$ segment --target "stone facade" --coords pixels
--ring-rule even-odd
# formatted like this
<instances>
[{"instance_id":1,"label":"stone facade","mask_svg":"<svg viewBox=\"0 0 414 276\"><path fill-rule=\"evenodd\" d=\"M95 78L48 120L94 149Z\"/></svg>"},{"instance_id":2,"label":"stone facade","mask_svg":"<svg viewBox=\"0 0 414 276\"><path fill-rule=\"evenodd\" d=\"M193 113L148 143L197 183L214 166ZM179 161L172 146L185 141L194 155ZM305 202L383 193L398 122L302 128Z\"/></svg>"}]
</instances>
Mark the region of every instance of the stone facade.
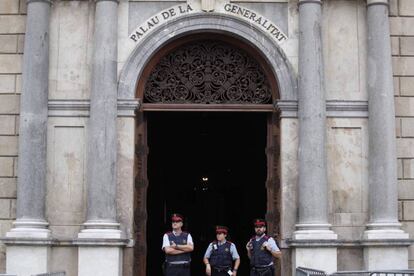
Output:
<instances>
[{"instance_id":1,"label":"stone facade","mask_svg":"<svg viewBox=\"0 0 414 276\"><path fill-rule=\"evenodd\" d=\"M51 271L65 270L69 276L98 274L103 275L132 275L134 238L133 232L135 133L136 123L135 110L141 102L135 99L136 82L150 57L171 37L207 29L211 32L220 31L244 38L266 55L278 78L281 98L276 107L280 110L281 224L282 246L286 252L283 257L283 275L289 275L295 262L305 264L318 248L321 258L336 256L332 267L314 267L329 270L354 270L367 268L366 258L375 258L376 251L365 252L364 236L371 216L376 217L370 212L369 167L369 141L367 51L367 0L324 0L318 11L314 1L299 0L247 1L243 0L230 2L252 10L273 21L289 39L280 45L259 28L233 15L225 14L224 6L228 1L216 0L216 11L211 13L201 12L201 1L169 1L128 0L72 1L54 0L50 7L48 71L48 102L45 207L44 215L52 238L43 238L36 261L41 266L45 261ZM20 96L22 89L23 54L26 26L26 0L0 0L0 238L12 231L16 213ZM414 0L390 0L390 19L392 65L395 102L395 122L398 187L398 218L405 232L414 235L414 32ZM312 104L307 107L327 106L317 123L326 128L315 133L315 141L326 141L319 145L326 150L326 161L319 157L315 167L325 166L319 173L318 183L324 183L319 200L298 200L304 184L297 179L310 176L310 172L300 171L300 166L310 158L297 153L303 142L299 138L300 126L313 110L297 111L302 87L318 87L319 99L311 96ZM178 16L165 25L148 33L143 42L135 43L129 35L154 15L188 2L197 13ZM104 136L116 139L108 142L95 139L95 135L103 128L102 121L89 119L104 109L95 93L106 89L105 95L116 105L115 91L118 96L118 112L110 112L108 120L114 123ZM115 160L116 177L102 187L93 183L97 179L107 179L100 168L90 168L100 160L89 151L88 147L116 149L116 157L110 154L106 159ZM310 54L300 48L306 43L318 46L320 56L312 56L312 64L318 64L318 74L297 87L297 74L304 76L305 61L299 56ZM300 17L321 24L320 40L313 34L308 37L301 37ZM116 219L113 210L101 213L95 204L101 194L111 194L116 189L116 197L107 197L104 206L116 204ZM14 242L6 239L8 266L16 266L12 256L23 256ZM312 214L303 213L303 207L326 211L326 218L318 212L319 225L311 222ZM6 245L0 247L0 272L10 272L6 266ZM111 260L105 266L84 261L91 257ZM409 246L408 267L414 268L414 246ZM101 45L109 45L108 41L116 45L105 53L94 50ZM101 84L112 77L118 79L118 88ZM108 26L104 19L109 13L113 17ZM111 22L119 24L108 32ZM320 232L316 235L310 234L315 229Z\"/></svg>"}]
</instances>

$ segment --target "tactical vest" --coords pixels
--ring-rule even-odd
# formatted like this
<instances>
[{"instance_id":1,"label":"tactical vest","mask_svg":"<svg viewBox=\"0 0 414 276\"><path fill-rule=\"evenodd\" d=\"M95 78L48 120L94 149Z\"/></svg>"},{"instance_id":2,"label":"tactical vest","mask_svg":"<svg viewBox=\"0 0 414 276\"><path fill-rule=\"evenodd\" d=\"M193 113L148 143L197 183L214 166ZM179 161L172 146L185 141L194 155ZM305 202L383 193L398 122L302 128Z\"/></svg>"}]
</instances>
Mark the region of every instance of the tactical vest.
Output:
<instances>
[{"instance_id":1,"label":"tactical vest","mask_svg":"<svg viewBox=\"0 0 414 276\"><path fill-rule=\"evenodd\" d=\"M209 260L210 263L212 267L218 267L220 268L227 267L231 268L233 259L232 260L232 255L230 251L232 243L228 241L221 245L219 245L217 241L216 241L212 243L213 247ZM214 245L217 245L216 250L214 246Z\"/></svg>"},{"instance_id":2,"label":"tactical vest","mask_svg":"<svg viewBox=\"0 0 414 276\"><path fill-rule=\"evenodd\" d=\"M260 239L260 240L256 241L256 237L251 238L251 243L253 247L252 251L251 252L251 257L250 262L251 266L265 266L270 264L273 260L272 254L265 248L262 248L263 243L268 241L270 237L269 237L265 235L265 236Z\"/></svg>"},{"instance_id":3,"label":"tactical vest","mask_svg":"<svg viewBox=\"0 0 414 276\"><path fill-rule=\"evenodd\" d=\"M189 234L185 232L183 232L179 235L177 236L175 235L171 232L167 233L166 233L170 242L170 246L172 242L173 242L178 245L186 245L187 243L188 236ZM190 262L191 260L191 253L189 252L187 253L186 253L175 255L166 254L166 262Z\"/></svg>"}]
</instances>

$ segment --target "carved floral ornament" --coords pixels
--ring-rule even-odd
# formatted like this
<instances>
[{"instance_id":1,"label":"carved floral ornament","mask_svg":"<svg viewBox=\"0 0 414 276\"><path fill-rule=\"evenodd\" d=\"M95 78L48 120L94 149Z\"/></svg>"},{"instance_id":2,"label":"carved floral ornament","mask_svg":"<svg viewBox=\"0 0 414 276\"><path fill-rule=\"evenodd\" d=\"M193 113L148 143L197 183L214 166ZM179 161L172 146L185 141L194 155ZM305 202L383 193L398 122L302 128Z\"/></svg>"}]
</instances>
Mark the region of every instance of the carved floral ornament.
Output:
<instances>
[{"instance_id":1,"label":"carved floral ornament","mask_svg":"<svg viewBox=\"0 0 414 276\"><path fill-rule=\"evenodd\" d=\"M239 104L243 103L258 104L268 104L272 102L272 98L270 86L264 73L258 62L245 52L220 41L204 40L184 45L163 57L151 72L145 86L144 95L144 103L210 104Z\"/></svg>"}]
</instances>

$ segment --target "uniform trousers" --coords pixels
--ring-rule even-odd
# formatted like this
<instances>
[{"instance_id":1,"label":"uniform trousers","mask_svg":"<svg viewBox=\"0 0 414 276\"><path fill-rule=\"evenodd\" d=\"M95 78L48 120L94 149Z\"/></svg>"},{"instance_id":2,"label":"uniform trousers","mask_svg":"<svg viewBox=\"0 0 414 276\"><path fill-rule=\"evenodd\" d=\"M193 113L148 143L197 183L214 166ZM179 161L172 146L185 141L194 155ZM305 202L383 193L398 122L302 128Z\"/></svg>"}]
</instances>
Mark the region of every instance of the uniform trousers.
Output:
<instances>
[{"instance_id":1,"label":"uniform trousers","mask_svg":"<svg viewBox=\"0 0 414 276\"><path fill-rule=\"evenodd\" d=\"M250 276L274 276L274 268L273 266L269 266L267 267L251 267L250 274Z\"/></svg>"},{"instance_id":2,"label":"uniform trousers","mask_svg":"<svg viewBox=\"0 0 414 276\"><path fill-rule=\"evenodd\" d=\"M165 276L190 276L190 264L171 264L165 263Z\"/></svg>"}]
</instances>

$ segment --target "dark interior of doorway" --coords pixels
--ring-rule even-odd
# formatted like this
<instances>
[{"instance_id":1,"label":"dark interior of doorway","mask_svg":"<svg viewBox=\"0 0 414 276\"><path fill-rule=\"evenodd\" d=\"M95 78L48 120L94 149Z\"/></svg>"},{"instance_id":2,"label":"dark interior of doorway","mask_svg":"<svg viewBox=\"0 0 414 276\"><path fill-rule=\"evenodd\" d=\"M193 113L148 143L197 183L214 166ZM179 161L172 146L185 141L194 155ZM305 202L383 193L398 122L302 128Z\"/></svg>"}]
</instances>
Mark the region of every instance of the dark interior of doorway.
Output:
<instances>
[{"instance_id":1,"label":"dark interior of doorway","mask_svg":"<svg viewBox=\"0 0 414 276\"><path fill-rule=\"evenodd\" d=\"M147 117L149 155L148 160L148 175L149 183L147 199L147 276L162 275L161 266L165 256L161 250L162 235L171 229L169 218L172 212L182 213L186 217L184 230L191 232L195 246L192 256L191 273L196 276L205 275L202 261L207 245L215 238L214 225L227 225L230 229L230 240L235 243L241 258L241 264L238 276L248 275L249 263L244 246L253 233L251 221L257 217L264 217L266 210L266 157L265 153L267 129L267 113L239 112L148 112Z\"/></svg>"}]
</instances>

